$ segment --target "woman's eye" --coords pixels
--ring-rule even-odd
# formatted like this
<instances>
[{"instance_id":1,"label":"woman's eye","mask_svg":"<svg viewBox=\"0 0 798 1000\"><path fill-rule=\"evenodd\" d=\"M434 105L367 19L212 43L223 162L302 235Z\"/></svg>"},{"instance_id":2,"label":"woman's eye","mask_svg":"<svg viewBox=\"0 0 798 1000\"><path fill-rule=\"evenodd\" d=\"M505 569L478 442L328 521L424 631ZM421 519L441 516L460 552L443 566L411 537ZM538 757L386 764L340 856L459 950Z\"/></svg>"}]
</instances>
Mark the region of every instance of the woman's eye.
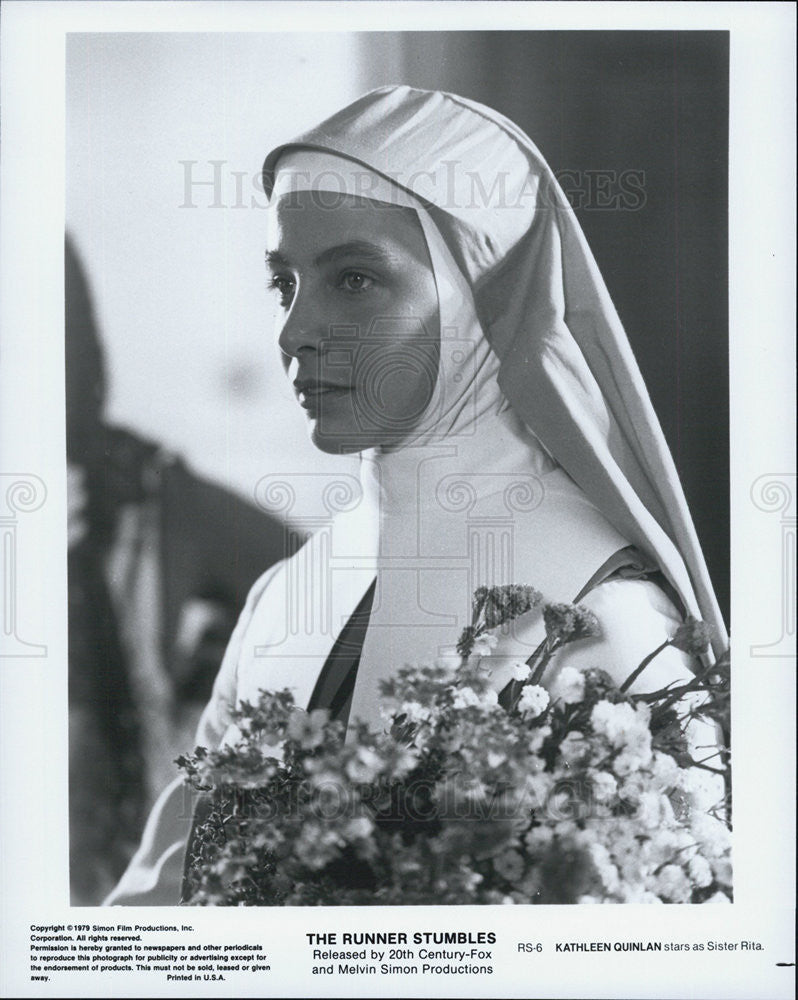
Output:
<instances>
[{"instance_id":1,"label":"woman's eye","mask_svg":"<svg viewBox=\"0 0 798 1000\"><path fill-rule=\"evenodd\" d=\"M280 302L283 307L287 307L292 300L295 290L295 283L294 279L279 275L272 275L268 284L269 289L278 293L280 297Z\"/></svg>"},{"instance_id":2,"label":"woman's eye","mask_svg":"<svg viewBox=\"0 0 798 1000\"><path fill-rule=\"evenodd\" d=\"M341 276L340 285L346 291L355 293L364 291L373 285L373 279L363 273L356 271L347 271Z\"/></svg>"}]
</instances>

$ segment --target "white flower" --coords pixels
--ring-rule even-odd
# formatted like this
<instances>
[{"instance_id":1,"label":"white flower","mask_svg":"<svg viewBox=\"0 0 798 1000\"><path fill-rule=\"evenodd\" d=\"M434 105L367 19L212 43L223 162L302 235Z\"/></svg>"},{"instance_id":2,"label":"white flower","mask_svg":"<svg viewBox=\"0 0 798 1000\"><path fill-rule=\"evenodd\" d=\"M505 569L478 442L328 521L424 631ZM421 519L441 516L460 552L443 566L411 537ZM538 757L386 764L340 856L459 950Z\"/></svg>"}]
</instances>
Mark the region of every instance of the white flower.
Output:
<instances>
[{"instance_id":1,"label":"white flower","mask_svg":"<svg viewBox=\"0 0 798 1000\"><path fill-rule=\"evenodd\" d=\"M714 806L724 797L723 777L693 766L682 770L681 788L687 793L691 807L695 810L702 812L706 812Z\"/></svg>"},{"instance_id":2,"label":"white flower","mask_svg":"<svg viewBox=\"0 0 798 1000\"><path fill-rule=\"evenodd\" d=\"M728 904L731 902L728 896L721 891L718 891L705 901L705 903L714 904Z\"/></svg>"},{"instance_id":3,"label":"white flower","mask_svg":"<svg viewBox=\"0 0 798 1000\"><path fill-rule=\"evenodd\" d=\"M711 859L711 865L716 881L723 885L731 886L732 882L732 868L730 859L726 856Z\"/></svg>"},{"instance_id":4,"label":"white flower","mask_svg":"<svg viewBox=\"0 0 798 1000\"><path fill-rule=\"evenodd\" d=\"M483 881L484 877L483 875L477 872L470 872L465 876L464 885L467 890L473 890Z\"/></svg>"},{"instance_id":5,"label":"white flower","mask_svg":"<svg viewBox=\"0 0 798 1000\"><path fill-rule=\"evenodd\" d=\"M616 748L629 747L641 748L648 745L650 754L650 732L648 728L650 709L643 702L635 706L625 702L614 704L603 699L595 705L591 714L591 725L595 733L603 736Z\"/></svg>"},{"instance_id":6,"label":"white flower","mask_svg":"<svg viewBox=\"0 0 798 1000\"><path fill-rule=\"evenodd\" d=\"M588 742L582 733L575 731L570 731L560 744L560 756L566 767L581 763L588 753L590 748Z\"/></svg>"},{"instance_id":7,"label":"white flower","mask_svg":"<svg viewBox=\"0 0 798 1000\"><path fill-rule=\"evenodd\" d=\"M342 832L345 839L350 840L364 839L369 836L373 829L373 822L367 817L362 816L353 818L347 822Z\"/></svg>"},{"instance_id":8,"label":"white flower","mask_svg":"<svg viewBox=\"0 0 798 1000\"><path fill-rule=\"evenodd\" d=\"M483 634L474 640L471 655L478 657L489 657L498 643L498 637L490 634Z\"/></svg>"},{"instance_id":9,"label":"white flower","mask_svg":"<svg viewBox=\"0 0 798 1000\"><path fill-rule=\"evenodd\" d=\"M493 859L493 865L495 870L506 879L511 882L517 881L524 872L524 862L522 857L518 851L511 849L503 852L498 856Z\"/></svg>"},{"instance_id":10,"label":"white flower","mask_svg":"<svg viewBox=\"0 0 798 1000\"><path fill-rule=\"evenodd\" d=\"M566 666L560 672L555 682L555 696L567 704L577 703L584 698L585 688L585 681L584 674L575 668Z\"/></svg>"},{"instance_id":11,"label":"white flower","mask_svg":"<svg viewBox=\"0 0 798 1000\"><path fill-rule=\"evenodd\" d=\"M554 778L549 772L541 771L526 774L523 779L523 785L519 792L519 797L525 809L543 809L554 783Z\"/></svg>"},{"instance_id":12,"label":"white flower","mask_svg":"<svg viewBox=\"0 0 798 1000\"><path fill-rule=\"evenodd\" d=\"M321 769L315 770L313 766L316 762L309 760L306 768L311 774L310 780L311 788L318 789L332 790L336 793L343 795L348 792L344 778L337 772L329 769L325 770L322 765Z\"/></svg>"},{"instance_id":13,"label":"white flower","mask_svg":"<svg viewBox=\"0 0 798 1000\"><path fill-rule=\"evenodd\" d=\"M499 703L498 700L498 693L494 690L490 688L486 688L480 696L480 704L484 707L497 707Z\"/></svg>"},{"instance_id":14,"label":"white flower","mask_svg":"<svg viewBox=\"0 0 798 1000\"><path fill-rule=\"evenodd\" d=\"M435 661L435 666L441 669L449 672L453 672L460 666L462 659L461 655L457 651L456 646L444 647Z\"/></svg>"},{"instance_id":15,"label":"white flower","mask_svg":"<svg viewBox=\"0 0 798 1000\"><path fill-rule=\"evenodd\" d=\"M463 785L460 790L463 797L470 800L481 799L485 797L487 789L485 784L479 778L471 777Z\"/></svg>"},{"instance_id":16,"label":"white flower","mask_svg":"<svg viewBox=\"0 0 798 1000\"><path fill-rule=\"evenodd\" d=\"M326 829L315 823L307 823L302 829L294 845L293 852L300 861L313 870L320 870L337 856L343 841L337 831Z\"/></svg>"},{"instance_id":17,"label":"white flower","mask_svg":"<svg viewBox=\"0 0 798 1000\"><path fill-rule=\"evenodd\" d=\"M511 672L513 680L523 682L529 678L531 670L528 664L516 660L511 666Z\"/></svg>"},{"instance_id":18,"label":"white flower","mask_svg":"<svg viewBox=\"0 0 798 1000\"><path fill-rule=\"evenodd\" d=\"M635 818L642 827L647 830L653 830L672 822L673 816L669 801L657 791L646 791L640 797Z\"/></svg>"},{"instance_id":19,"label":"white flower","mask_svg":"<svg viewBox=\"0 0 798 1000\"><path fill-rule=\"evenodd\" d=\"M647 766L651 758L651 753L650 748L644 748L640 751L629 748L624 750L617 756L613 762L613 769L618 777L626 777L635 772Z\"/></svg>"},{"instance_id":20,"label":"white flower","mask_svg":"<svg viewBox=\"0 0 798 1000\"><path fill-rule=\"evenodd\" d=\"M399 746L393 750L392 771L394 777L403 777L417 765L420 755L418 747Z\"/></svg>"},{"instance_id":21,"label":"white flower","mask_svg":"<svg viewBox=\"0 0 798 1000\"><path fill-rule=\"evenodd\" d=\"M668 790L676 787L679 782L680 776L680 769L673 757L669 754L656 751L653 756L651 770L654 784L661 790Z\"/></svg>"},{"instance_id":22,"label":"white flower","mask_svg":"<svg viewBox=\"0 0 798 1000\"><path fill-rule=\"evenodd\" d=\"M554 832L550 825L541 825L526 833L524 837L524 843L529 853L534 856L537 853L547 848L551 843L554 837Z\"/></svg>"},{"instance_id":23,"label":"white flower","mask_svg":"<svg viewBox=\"0 0 798 1000\"><path fill-rule=\"evenodd\" d=\"M351 781L368 783L373 781L381 767L382 761L379 755L369 748L361 746L357 748L355 756L345 764L345 772Z\"/></svg>"},{"instance_id":24,"label":"white flower","mask_svg":"<svg viewBox=\"0 0 798 1000\"><path fill-rule=\"evenodd\" d=\"M532 717L537 717L545 710L549 702L549 695L547 691L538 685L526 686L523 689L518 703L518 707L522 712L527 713Z\"/></svg>"},{"instance_id":25,"label":"white flower","mask_svg":"<svg viewBox=\"0 0 798 1000\"><path fill-rule=\"evenodd\" d=\"M456 689L454 695L452 704L455 709L464 709L469 707L492 708L498 707L498 695L496 691L488 687L480 693L469 686L464 686Z\"/></svg>"},{"instance_id":26,"label":"white flower","mask_svg":"<svg viewBox=\"0 0 798 1000\"><path fill-rule=\"evenodd\" d=\"M498 767L507 760L507 754L491 750L487 754L487 763L490 768L494 768Z\"/></svg>"},{"instance_id":27,"label":"white flower","mask_svg":"<svg viewBox=\"0 0 798 1000\"><path fill-rule=\"evenodd\" d=\"M618 785L614 776L610 773L603 770L591 772L590 776L592 781L593 793L597 800L604 802L613 798L617 793Z\"/></svg>"},{"instance_id":28,"label":"white flower","mask_svg":"<svg viewBox=\"0 0 798 1000\"><path fill-rule=\"evenodd\" d=\"M710 858L720 858L730 850L730 837L728 829L724 823L705 813L697 812L691 816L690 823L691 832L701 847L704 854Z\"/></svg>"},{"instance_id":29,"label":"white flower","mask_svg":"<svg viewBox=\"0 0 798 1000\"><path fill-rule=\"evenodd\" d=\"M313 749L321 744L324 739L324 729L329 716L328 711L317 709L309 713L297 708L288 719L287 734L288 738L295 740L305 749Z\"/></svg>"},{"instance_id":30,"label":"white flower","mask_svg":"<svg viewBox=\"0 0 798 1000\"><path fill-rule=\"evenodd\" d=\"M661 904L662 900L656 894L649 891L638 885L633 885L624 887L623 896L623 902L628 903Z\"/></svg>"},{"instance_id":31,"label":"white flower","mask_svg":"<svg viewBox=\"0 0 798 1000\"><path fill-rule=\"evenodd\" d=\"M453 707L457 709L464 709L469 707L478 706L480 703L480 695L471 687L466 686L456 689L453 699Z\"/></svg>"},{"instance_id":32,"label":"white flower","mask_svg":"<svg viewBox=\"0 0 798 1000\"><path fill-rule=\"evenodd\" d=\"M675 856L681 856L689 849L694 852L696 845L694 840L685 828L664 826L652 832L651 837L647 844L647 856L653 867L657 867L665 862L669 861Z\"/></svg>"},{"instance_id":33,"label":"white flower","mask_svg":"<svg viewBox=\"0 0 798 1000\"><path fill-rule=\"evenodd\" d=\"M690 877L696 886L702 888L710 885L713 879L712 871L709 863L702 855L695 855L690 860L688 866Z\"/></svg>"},{"instance_id":34,"label":"white flower","mask_svg":"<svg viewBox=\"0 0 798 1000\"><path fill-rule=\"evenodd\" d=\"M645 791L649 790L650 784L650 780L647 775L638 771L634 771L623 778L619 785L622 797L631 800L637 800Z\"/></svg>"},{"instance_id":35,"label":"white flower","mask_svg":"<svg viewBox=\"0 0 798 1000\"><path fill-rule=\"evenodd\" d=\"M691 888L690 883L684 871L678 865L670 864L664 866L654 880L655 890L658 895L672 902L688 902L691 894Z\"/></svg>"},{"instance_id":36,"label":"white flower","mask_svg":"<svg viewBox=\"0 0 798 1000\"><path fill-rule=\"evenodd\" d=\"M527 745L529 752L533 756L539 754L546 739L550 736L552 731L549 725L545 724L529 731L527 738Z\"/></svg>"},{"instance_id":37,"label":"white flower","mask_svg":"<svg viewBox=\"0 0 798 1000\"><path fill-rule=\"evenodd\" d=\"M636 840L631 840L628 844L627 850L621 852L620 847L616 844L613 849L614 859L625 882L630 885L637 885L643 872L649 867L646 863L645 852L638 850L639 846ZM647 900L641 900L625 895L624 902L644 902ZM640 885L639 889L644 890L646 886Z\"/></svg>"},{"instance_id":38,"label":"white flower","mask_svg":"<svg viewBox=\"0 0 798 1000\"><path fill-rule=\"evenodd\" d=\"M430 719L432 715L431 709L418 702L412 701L410 702L404 702L400 707L399 714L404 713L408 722L424 722Z\"/></svg>"},{"instance_id":39,"label":"white flower","mask_svg":"<svg viewBox=\"0 0 798 1000\"><path fill-rule=\"evenodd\" d=\"M620 884L620 877L617 869L612 862L611 856L607 848L603 844L594 842L590 844L588 849L592 860L605 888L609 892L615 892L618 888Z\"/></svg>"}]
</instances>

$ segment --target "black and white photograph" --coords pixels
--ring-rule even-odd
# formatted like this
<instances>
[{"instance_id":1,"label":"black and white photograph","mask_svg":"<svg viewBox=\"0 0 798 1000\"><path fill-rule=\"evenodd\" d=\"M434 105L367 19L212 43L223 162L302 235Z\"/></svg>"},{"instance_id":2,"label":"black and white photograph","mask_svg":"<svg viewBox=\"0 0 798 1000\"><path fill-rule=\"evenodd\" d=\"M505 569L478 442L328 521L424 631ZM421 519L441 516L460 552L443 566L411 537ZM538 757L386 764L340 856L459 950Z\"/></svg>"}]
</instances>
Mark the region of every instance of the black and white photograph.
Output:
<instances>
[{"instance_id":1,"label":"black and white photograph","mask_svg":"<svg viewBox=\"0 0 798 1000\"><path fill-rule=\"evenodd\" d=\"M73 546L70 550L70 866L75 902L97 904L142 816L170 759L201 745L212 755L186 764L150 814L147 842L107 901L119 904L227 904L701 902L732 890L726 785L729 701L726 628L681 479L696 498L721 583L728 585L728 481L726 214L728 34L722 33L369 33L331 36L78 35L67 38L67 216L75 218L67 250L66 398ZM355 100L323 96L301 67L316 65L323 45L335 85ZM263 174L238 151L266 134L288 140L264 152ZM194 107L204 106L202 148L188 146ZM637 355L651 372L670 442L655 411ZM193 706L207 704L197 738L181 724ZM311 442L294 441L294 406ZM201 815L185 792L206 787ZM541 133L555 168L526 135ZM601 261L619 285L614 298L602 275ZM254 707L242 721L231 715L243 700ZM105 288L101 312L93 305L92 287ZM287 445L302 459L296 470L286 464ZM602 246L593 254L581 217ZM261 76L271 60L287 68Z\"/></svg>"},{"instance_id":2,"label":"black and white photograph","mask_svg":"<svg viewBox=\"0 0 798 1000\"><path fill-rule=\"evenodd\" d=\"M795 12L767 3L761 47L735 47L755 5L741 4L740 23L688 17L695 5L535 4L167 4L147 22L148 4L69 4L60 35L63 81L51 151L63 183L27 230L13 219L3 232L26 232L19 268L36 284L35 250L59 281L28 314L28 343L14 329L6 359L35 376L15 428L4 484L4 702L19 742L3 739L4 835L45 886L24 891L8 867L3 939L27 996L67 995L342 996L734 996L791 996L794 815L794 463L789 454L795 375L785 288L795 236L775 192L795 166L789 138L765 165L740 136L794 119L794 102L752 115L737 80ZM32 7L55 22L54 4L10 3L20 29L2 53L6 75L21 57ZM25 851L8 804L34 798ZM25 173L4 144L5 208ZM3 294L15 322L22 314L5 252ZM44 720L32 750L18 705ZM794 43L773 59L782 80ZM762 226L741 241L740 216Z\"/></svg>"}]
</instances>

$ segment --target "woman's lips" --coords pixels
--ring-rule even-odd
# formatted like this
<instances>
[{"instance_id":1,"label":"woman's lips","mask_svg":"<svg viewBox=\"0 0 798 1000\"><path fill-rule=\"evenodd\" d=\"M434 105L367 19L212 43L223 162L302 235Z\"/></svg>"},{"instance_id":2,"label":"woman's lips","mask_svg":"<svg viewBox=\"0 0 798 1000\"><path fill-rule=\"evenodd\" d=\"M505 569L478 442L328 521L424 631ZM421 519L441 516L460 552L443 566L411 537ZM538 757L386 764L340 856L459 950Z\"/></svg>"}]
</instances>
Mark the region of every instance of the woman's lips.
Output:
<instances>
[{"instance_id":1,"label":"woman's lips","mask_svg":"<svg viewBox=\"0 0 798 1000\"><path fill-rule=\"evenodd\" d=\"M339 386L327 384L316 383L297 386L296 391L300 405L306 409L317 409L323 400L330 401L350 392L352 387L348 386Z\"/></svg>"}]
</instances>

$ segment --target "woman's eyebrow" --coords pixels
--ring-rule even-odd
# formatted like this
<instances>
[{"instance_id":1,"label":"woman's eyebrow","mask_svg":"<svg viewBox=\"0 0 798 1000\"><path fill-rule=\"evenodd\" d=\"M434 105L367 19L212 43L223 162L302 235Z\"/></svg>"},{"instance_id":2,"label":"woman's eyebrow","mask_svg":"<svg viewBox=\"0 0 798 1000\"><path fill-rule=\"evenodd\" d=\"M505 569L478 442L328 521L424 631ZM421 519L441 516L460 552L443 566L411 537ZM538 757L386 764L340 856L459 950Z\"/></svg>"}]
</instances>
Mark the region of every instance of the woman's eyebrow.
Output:
<instances>
[{"instance_id":1,"label":"woman's eyebrow","mask_svg":"<svg viewBox=\"0 0 798 1000\"><path fill-rule=\"evenodd\" d=\"M390 264L393 258L389 251L378 245L363 240L353 240L327 249L318 255L314 261L316 265L333 262L341 258L354 256L364 261L379 265L385 265Z\"/></svg>"},{"instance_id":2,"label":"woman's eyebrow","mask_svg":"<svg viewBox=\"0 0 798 1000\"><path fill-rule=\"evenodd\" d=\"M354 240L328 248L315 257L314 264L318 266L344 258L354 256L363 261L384 266L389 265L393 259L393 255L383 247L363 240ZM291 268L290 263L283 254L276 250L266 250L265 255L266 264L274 268L280 267Z\"/></svg>"},{"instance_id":3,"label":"woman's eyebrow","mask_svg":"<svg viewBox=\"0 0 798 1000\"><path fill-rule=\"evenodd\" d=\"M289 263L285 257L278 251L274 250L267 250L265 253L265 260L268 265L275 268L280 267L290 267Z\"/></svg>"}]
</instances>

